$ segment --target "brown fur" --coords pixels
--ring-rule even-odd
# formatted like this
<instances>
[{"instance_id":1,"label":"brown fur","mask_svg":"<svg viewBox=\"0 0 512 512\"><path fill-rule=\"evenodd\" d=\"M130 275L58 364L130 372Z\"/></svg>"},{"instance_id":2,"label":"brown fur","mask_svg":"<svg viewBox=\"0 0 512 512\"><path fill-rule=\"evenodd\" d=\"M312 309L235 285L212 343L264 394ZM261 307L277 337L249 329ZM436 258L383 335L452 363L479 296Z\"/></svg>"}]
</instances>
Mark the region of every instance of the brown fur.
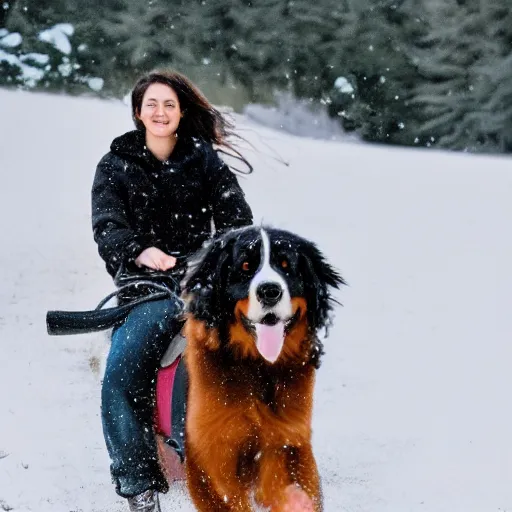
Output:
<instances>
[{"instance_id":1,"label":"brown fur","mask_svg":"<svg viewBox=\"0 0 512 512\"><path fill-rule=\"evenodd\" d=\"M257 502L275 512L285 512L286 493L291 484L297 485L313 500L315 511L320 512L322 508L319 476L311 446L311 426L315 369L309 362L313 336L307 326L305 301L301 297L292 300L294 313L300 306L300 318L286 337L282 353L274 364L266 363L257 352L253 338L242 326L240 313L247 312L247 300L237 302L235 310L235 321L229 326L227 343L220 339L220 333L189 315L185 325L187 344L185 358L189 374L189 388L187 409L186 442L187 458L186 467L189 490L196 507L200 512L251 512L250 498L252 491Z\"/></svg>"}]
</instances>

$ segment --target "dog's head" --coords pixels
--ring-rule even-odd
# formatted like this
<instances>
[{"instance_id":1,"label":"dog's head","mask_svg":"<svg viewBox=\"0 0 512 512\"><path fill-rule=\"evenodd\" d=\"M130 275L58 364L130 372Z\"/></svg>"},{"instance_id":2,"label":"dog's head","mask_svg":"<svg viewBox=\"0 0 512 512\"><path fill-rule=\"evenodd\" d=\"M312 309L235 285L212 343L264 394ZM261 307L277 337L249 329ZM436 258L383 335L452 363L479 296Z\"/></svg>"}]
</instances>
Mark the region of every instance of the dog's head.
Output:
<instances>
[{"instance_id":1,"label":"dog's head","mask_svg":"<svg viewBox=\"0 0 512 512\"><path fill-rule=\"evenodd\" d=\"M211 243L192 264L183 285L188 311L197 320L204 322L207 328L215 329L233 352L255 358L262 357L272 364L280 358L304 356L316 365L321 352L321 345L316 335L318 330L328 326L334 300L330 292L345 282L333 267L329 265L315 244L290 232L266 227L252 226L231 231Z\"/></svg>"}]
</instances>

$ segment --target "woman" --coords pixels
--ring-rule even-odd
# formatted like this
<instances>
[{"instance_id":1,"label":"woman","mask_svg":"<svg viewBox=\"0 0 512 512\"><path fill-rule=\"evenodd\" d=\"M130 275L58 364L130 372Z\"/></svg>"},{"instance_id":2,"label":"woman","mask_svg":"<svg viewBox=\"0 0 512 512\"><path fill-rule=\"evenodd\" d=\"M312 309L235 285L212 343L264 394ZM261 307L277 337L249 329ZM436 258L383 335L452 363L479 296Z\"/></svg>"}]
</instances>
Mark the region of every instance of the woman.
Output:
<instances>
[{"instance_id":1,"label":"woman","mask_svg":"<svg viewBox=\"0 0 512 512\"><path fill-rule=\"evenodd\" d=\"M235 176L214 150L212 144L232 148L226 141L232 127L187 78L177 73L156 71L142 77L132 90L132 116L137 129L117 138L112 142L110 152L99 162L92 189L92 222L95 241L109 273L119 283L136 274L167 270L179 280L186 257L198 250L212 235L212 220L216 233L252 223L252 213ZM159 511L158 493L167 491L167 482L159 466L152 422L157 368L170 340L181 328L179 303L175 298L143 303L132 309L125 322L114 330L102 388L102 417L104 434L111 461L111 473L118 494L128 499L130 510Z\"/></svg>"}]
</instances>

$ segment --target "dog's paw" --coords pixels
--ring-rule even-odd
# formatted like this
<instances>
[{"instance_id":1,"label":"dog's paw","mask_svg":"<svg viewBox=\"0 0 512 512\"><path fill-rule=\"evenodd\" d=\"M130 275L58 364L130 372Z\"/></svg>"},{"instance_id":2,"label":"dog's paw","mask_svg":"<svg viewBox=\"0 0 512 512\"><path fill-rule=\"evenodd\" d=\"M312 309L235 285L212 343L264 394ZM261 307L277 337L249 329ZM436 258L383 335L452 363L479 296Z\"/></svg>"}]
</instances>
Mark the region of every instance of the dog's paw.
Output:
<instances>
[{"instance_id":1,"label":"dog's paw","mask_svg":"<svg viewBox=\"0 0 512 512\"><path fill-rule=\"evenodd\" d=\"M282 506L277 510L280 512L315 512L315 508L312 499L301 489L294 485L288 485L284 491L285 499Z\"/></svg>"},{"instance_id":2,"label":"dog's paw","mask_svg":"<svg viewBox=\"0 0 512 512\"><path fill-rule=\"evenodd\" d=\"M165 443L161 435L157 435L156 440L160 463L169 484L176 482L184 481L186 477L184 464L181 463L180 458L176 451Z\"/></svg>"}]
</instances>

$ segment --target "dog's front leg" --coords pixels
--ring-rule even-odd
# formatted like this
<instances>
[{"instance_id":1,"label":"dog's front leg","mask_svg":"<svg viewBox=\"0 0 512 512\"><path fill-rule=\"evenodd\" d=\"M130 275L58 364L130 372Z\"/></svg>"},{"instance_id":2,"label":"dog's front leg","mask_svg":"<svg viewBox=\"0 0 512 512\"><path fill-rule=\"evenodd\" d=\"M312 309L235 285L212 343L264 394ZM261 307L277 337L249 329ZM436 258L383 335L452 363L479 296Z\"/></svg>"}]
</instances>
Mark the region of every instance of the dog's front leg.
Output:
<instances>
[{"instance_id":1,"label":"dog's front leg","mask_svg":"<svg viewBox=\"0 0 512 512\"><path fill-rule=\"evenodd\" d=\"M201 457L196 457L193 448L187 446L187 480L189 491L195 506L199 512L251 512L251 507L249 497L249 488L240 481L237 474L237 457L236 450L229 446L217 447L209 451L207 458Z\"/></svg>"},{"instance_id":2,"label":"dog's front leg","mask_svg":"<svg viewBox=\"0 0 512 512\"><path fill-rule=\"evenodd\" d=\"M323 508L323 499L320 478L311 445L307 442L299 447L290 448L288 460L290 474L292 474L296 488L304 491L311 499L313 503L313 508L314 512L322 512ZM282 512L291 512L300 511L309 512L310 508L283 508Z\"/></svg>"},{"instance_id":3,"label":"dog's front leg","mask_svg":"<svg viewBox=\"0 0 512 512\"><path fill-rule=\"evenodd\" d=\"M270 507L271 512L319 512L323 511L319 477L314 457L310 446L302 448L286 447L274 449L267 449L261 454L260 470L256 499L262 506Z\"/></svg>"}]
</instances>

